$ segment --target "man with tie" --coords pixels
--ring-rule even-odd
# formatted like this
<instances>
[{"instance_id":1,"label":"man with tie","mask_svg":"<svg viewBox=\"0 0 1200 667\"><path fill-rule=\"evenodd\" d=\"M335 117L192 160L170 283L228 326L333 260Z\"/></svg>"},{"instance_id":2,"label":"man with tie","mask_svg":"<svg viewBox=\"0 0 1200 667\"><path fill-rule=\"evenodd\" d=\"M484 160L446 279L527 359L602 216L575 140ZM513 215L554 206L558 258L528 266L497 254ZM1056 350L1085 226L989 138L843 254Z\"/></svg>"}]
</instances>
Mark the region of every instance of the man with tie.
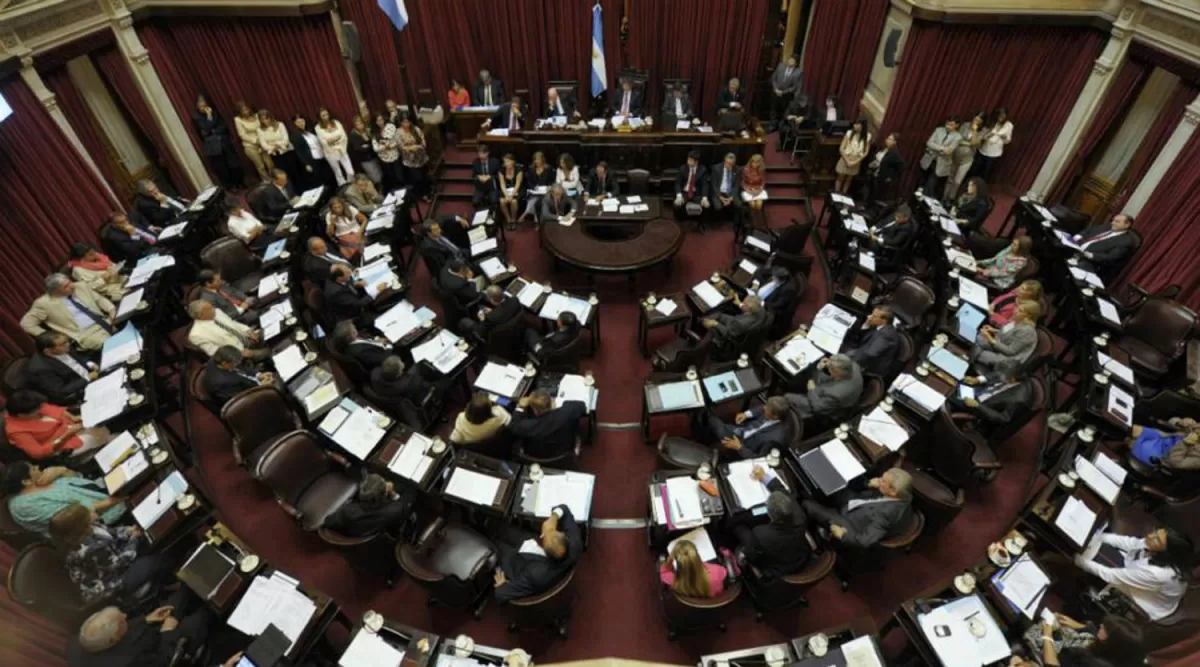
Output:
<instances>
[{"instance_id":1,"label":"man with tie","mask_svg":"<svg viewBox=\"0 0 1200 667\"><path fill-rule=\"evenodd\" d=\"M495 116L488 121L488 126L498 129L506 129L511 133L523 130L526 114L519 96L514 96L507 105L500 108Z\"/></svg>"},{"instance_id":2,"label":"man with tie","mask_svg":"<svg viewBox=\"0 0 1200 667\"><path fill-rule=\"evenodd\" d=\"M618 95L617 102L614 108L613 116L620 116L624 117L637 116L641 116L642 104L642 94L638 91L634 90L632 80L624 78L621 82L621 90Z\"/></svg>"},{"instance_id":3,"label":"man with tie","mask_svg":"<svg viewBox=\"0 0 1200 667\"><path fill-rule=\"evenodd\" d=\"M479 72L480 80L475 86L473 100L475 104L487 107L502 105L506 99L503 84L500 80L493 78L488 70L484 69Z\"/></svg>"},{"instance_id":4,"label":"man with tie","mask_svg":"<svg viewBox=\"0 0 1200 667\"><path fill-rule=\"evenodd\" d=\"M710 176L711 193L711 202L715 213L719 214L726 211L733 211L735 225L739 224L743 213L740 192L740 170L736 163L736 155L732 153L726 153L723 162L713 165Z\"/></svg>"},{"instance_id":5,"label":"man with tie","mask_svg":"<svg viewBox=\"0 0 1200 667\"><path fill-rule=\"evenodd\" d=\"M439 220L428 219L422 224L423 239L420 246L420 251L424 257L433 259L437 266L444 266L452 260L465 260L465 251L444 235L442 224L448 225L457 223L465 228L466 220L452 216L444 216Z\"/></svg>"},{"instance_id":6,"label":"man with tie","mask_svg":"<svg viewBox=\"0 0 1200 667\"><path fill-rule=\"evenodd\" d=\"M885 218L870 229L870 236L869 245L878 252L877 262L881 270L893 267L904 260L898 256L898 252L904 249L916 231L915 226L911 221L911 210L907 204L901 204L890 217Z\"/></svg>"},{"instance_id":7,"label":"man with tie","mask_svg":"<svg viewBox=\"0 0 1200 667\"><path fill-rule=\"evenodd\" d=\"M125 213L117 212L110 215L109 224L102 230L102 240L111 249L110 253L115 261L135 262L148 254L152 246L157 243L156 230L161 232L160 228L150 227L146 225L138 226ZM140 215L133 213L140 219Z\"/></svg>"},{"instance_id":8,"label":"man with tie","mask_svg":"<svg viewBox=\"0 0 1200 667\"><path fill-rule=\"evenodd\" d=\"M762 302L765 309L773 314L775 323L783 320L791 324L797 303L798 289L797 282L791 271L786 266L776 265L762 267L754 274L754 279L760 282L760 286L756 289L749 290L748 294L758 297Z\"/></svg>"},{"instance_id":9,"label":"man with tie","mask_svg":"<svg viewBox=\"0 0 1200 667\"><path fill-rule=\"evenodd\" d=\"M188 342L200 349L211 358L222 346L231 346L239 350L243 359L259 360L268 356L270 352L266 349L250 347L261 342L261 332L234 320L208 302L198 299L191 302L188 307L189 314L193 319L187 338Z\"/></svg>"},{"instance_id":10,"label":"man with tie","mask_svg":"<svg viewBox=\"0 0 1200 667\"><path fill-rule=\"evenodd\" d=\"M773 123L779 119L801 85L802 72L797 65L797 59L795 55L791 55L777 67L771 78L771 82L773 93L773 103L771 109L771 119Z\"/></svg>"},{"instance_id":11,"label":"man with tie","mask_svg":"<svg viewBox=\"0 0 1200 667\"><path fill-rule=\"evenodd\" d=\"M713 347L726 359L733 358L744 351L746 339L753 333L766 327L770 318L758 296L749 296L739 302L740 312L736 315L718 313L701 320L701 325L713 333Z\"/></svg>"},{"instance_id":12,"label":"man with tie","mask_svg":"<svg viewBox=\"0 0 1200 667\"><path fill-rule=\"evenodd\" d=\"M331 269L329 279L326 283L323 294L326 320L332 325L345 320L351 320L362 314L374 301L364 290L365 282L353 280L353 272L350 266L345 264L335 264Z\"/></svg>"},{"instance_id":13,"label":"man with tie","mask_svg":"<svg viewBox=\"0 0 1200 667\"><path fill-rule=\"evenodd\" d=\"M734 425L727 423L711 412L704 412L703 425L711 435L717 439L722 453L743 458L756 458L768 455L772 448L781 448L787 445L786 440L787 432L785 419L789 408L787 400L781 396L773 396L768 398L764 404L737 414Z\"/></svg>"},{"instance_id":14,"label":"man with tie","mask_svg":"<svg viewBox=\"0 0 1200 667\"><path fill-rule=\"evenodd\" d=\"M94 365L71 352L71 340L66 335L52 331L36 336L35 343L37 352L29 360L26 372L28 387L46 396L52 404L67 406L82 403L83 393L88 383L97 378L98 374Z\"/></svg>"},{"instance_id":15,"label":"man with tie","mask_svg":"<svg viewBox=\"0 0 1200 667\"><path fill-rule=\"evenodd\" d=\"M857 347L846 352L846 356L850 357L859 365L863 372L881 377L887 377L894 363L896 354L899 348L901 335L893 325L893 311L890 306L882 305L874 308L863 325L865 332Z\"/></svg>"},{"instance_id":16,"label":"man with tie","mask_svg":"<svg viewBox=\"0 0 1200 667\"><path fill-rule=\"evenodd\" d=\"M45 294L36 299L21 320L21 327L32 336L37 336L51 330L64 334L72 340L79 349L87 351L100 350L113 331L113 321L116 309L110 301L83 284L77 284L63 274L53 273L44 280Z\"/></svg>"},{"instance_id":17,"label":"man with tie","mask_svg":"<svg viewBox=\"0 0 1200 667\"><path fill-rule=\"evenodd\" d=\"M247 390L270 382L272 375L268 373L260 373L239 367L242 361L242 354L235 346L221 346L213 355L205 365L203 381L207 392L217 405L223 406L236 395Z\"/></svg>"},{"instance_id":18,"label":"man with tie","mask_svg":"<svg viewBox=\"0 0 1200 667\"><path fill-rule=\"evenodd\" d=\"M330 270L335 263L341 263L345 261L341 256L330 254L325 241L319 237L310 237L307 242L307 252L302 259L302 269L309 282L318 287L323 286L328 277Z\"/></svg>"},{"instance_id":19,"label":"man with tie","mask_svg":"<svg viewBox=\"0 0 1200 667\"><path fill-rule=\"evenodd\" d=\"M555 183L551 188L549 194L543 198L542 203L541 219L543 223L549 221L555 221L560 217L569 215L573 212L575 207L574 200L567 196L566 192L561 184Z\"/></svg>"},{"instance_id":20,"label":"man with tie","mask_svg":"<svg viewBox=\"0 0 1200 667\"><path fill-rule=\"evenodd\" d=\"M556 87L550 87L547 92L545 108L545 113L547 117L566 117L568 121L577 116L573 100L564 98Z\"/></svg>"},{"instance_id":21,"label":"man with tie","mask_svg":"<svg viewBox=\"0 0 1200 667\"><path fill-rule=\"evenodd\" d=\"M579 337L581 329L577 317L572 311L563 310L556 319L555 326L551 333L544 335L533 329L527 329L524 334L526 348L529 352L540 360L553 353L571 344Z\"/></svg>"},{"instance_id":22,"label":"man with tie","mask_svg":"<svg viewBox=\"0 0 1200 667\"><path fill-rule=\"evenodd\" d=\"M847 493L837 509L828 508L812 500L804 500L801 507L810 517L823 524L828 524L829 535L843 544L860 548L868 548L894 533L906 524L911 514L911 474L900 468L892 468L867 483L868 489L860 492Z\"/></svg>"},{"instance_id":23,"label":"man with tie","mask_svg":"<svg viewBox=\"0 0 1200 667\"><path fill-rule=\"evenodd\" d=\"M1136 251L1137 241L1135 235L1129 232L1134 222L1133 217L1122 213L1114 216L1108 227L1095 227L1075 236L1073 240L1081 246L1080 253L1085 261L1106 284L1114 280Z\"/></svg>"},{"instance_id":24,"label":"man with tie","mask_svg":"<svg viewBox=\"0 0 1200 667\"><path fill-rule=\"evenodd\" d=\"M256 299L247 296L243 293L229 285L224 283L220 273L209 269L200 271L197 275L197 282L202 285L201 299L212 304L232 319L256 327L260 314L252 308L256 305Z\"/></svg>"},{"instance_id":25,"label":"man with tie","mask_svg":"<svg viewBox=\"0 0 1200 667\"><path fill-rule=\"evenodd\" d=\"M382 364L392 354L392 347L386 338L376 339L361 336L358 329L351 320L343 320L337 324L331 337L330 344L335 351L354 360L368 372Z\"/></svg>"},{"instance_id":26,"label":"man with tie","mask_svg":"<svg viewBox=\"0 0 1200 667\"><path fill-rule=\"evenodd\" d=\"M1035 390L1032 380L1018 377L1016 367L1007 366L982 376L967 376L963 381L971 390L965 397L956 392L950 395L950 400L955 409L963 411L977 418L985 430L997 428L1027 414L1034 404Z\"/></svg>"},{"instance_id":27,"label":"man with tie","mask_svg":"<svg viewBox=\"0 0 1200 667\"><path fill-rule=\"evenodd\" d=\"M171 223L175 217L186 210L188 206L178 199L170 197L160 191L158 187L152 180L142 179L137 182L137 193L133 203L136 211L153 224L161 226L165 226Z\"/></svg>"},{"instance_id":28,"label":"man with tie","mask_svg":"<svg viewBox=\"0 0 1200 667\"><path fill-rule=\"evenodd\" d=\"M664 130L669 131L676 129L678 121L689 121L694 116L693 107L684 87L682 84L671 87L670 93L663 104L662 110Z\"/></svg>"},{"instance_id":29,"label":"man with tie","mask_svg":"<svg viewBox=\"0 0 1200 667\"><path fill-rule=\"evenodd\" d=\"M717 105L717 114L723 114L734 108L740 109L742 106L740 88L740 81L736 77L729 80L728 87L719 94Z\"/></svg>"},{"instance_id":30,"label":"man with tie","mask_svg":"<svg viewBox=\"0 0 1200 667\"><path fill-rule=\"evenodd\" d=\"M860 398L863 388L863 378L858 364L845 354L838 354L819 360L813 379L808 381L806 394L792 393L784 395L791 407L805 419L816 416L835 415L853 406Z\"/></svg>"},{"instance_id":31,"label":"man with tie","mask_svg":"<svg viewBox=\"0 0 1200 667\"><path fill-rule=\"evenodd\" d=\"M475 276L471 268L463 261L459 259L451 259L445 263L438 277L438 284L444 293L453 296L460 305L466 305L477 301L481 296L481 290L486 287L486 278L482 276Z\"/></svg>"},{"instance_id":32,"label":"man with tie","mask_svg":"<svg viewBox=\"0 0 1200 667\"><path fill-rule=\"evenodd\" d=\"M710 205L708 194L709 190L707 169L699 164L700 156L699 151L690 151L686 163L678 171L676 179L674 204L677 216L684 213L690 203L694 213L698 214L697 206L701 209L707 209Z\"/></svg>"},{"instance_id":33,"label":"man with tie","mask_svg":"<svg viewBox=\"0 0 1200 667\"><path fill-rule=\"evenodd\" d=\"M298 199L294 194L286 172L281 169L273 169L272 174L272 180L270 185L264 188L263 202L265 210L262 215L264 219L271 222L278 222L290 209Z\"/></svg>"},{"instance_id":34,"label":"man with tie","mask_svg":"<svg viewBox=\"0 0 1200 667\"><path fill-rule=\"evenodd\" d=\"M501 167L500 161L490 156L490 150L486 144L480 143L477 149L477 157L472 164L472 176L474 183L474 192L472 198L473 205L476 210L495 207L499 201L499 191L495 183L495 179Z\"/></svg>"}]
</instances>

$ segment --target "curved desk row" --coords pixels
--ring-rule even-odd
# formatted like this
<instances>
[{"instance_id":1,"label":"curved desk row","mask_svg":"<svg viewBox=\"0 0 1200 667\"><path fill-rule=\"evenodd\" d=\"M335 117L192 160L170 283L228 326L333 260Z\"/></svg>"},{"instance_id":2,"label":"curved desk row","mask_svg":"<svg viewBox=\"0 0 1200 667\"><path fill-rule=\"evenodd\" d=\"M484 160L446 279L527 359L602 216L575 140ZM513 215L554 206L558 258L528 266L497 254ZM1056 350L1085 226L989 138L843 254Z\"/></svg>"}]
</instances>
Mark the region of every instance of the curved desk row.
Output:
<instances>
[{"instance_id":1,"label":"curved desk row","mask_svg":"<svg viewBox=\"0 0 1200 667\"><path fill-rule=\"evenodd\" d=\"M609 240L595 235L593 227L585 221L579 220L568 226L555 222L548 222L541 227L542 245L557 261L587 273L591 282L593 274L618 275L629 275L632 281L632 274L669 262L681 249L685 235L681 226L675 221L660 219L646 221L637 232L635 226L626 227L630 233Z\"/></svg>"}]
</instances>

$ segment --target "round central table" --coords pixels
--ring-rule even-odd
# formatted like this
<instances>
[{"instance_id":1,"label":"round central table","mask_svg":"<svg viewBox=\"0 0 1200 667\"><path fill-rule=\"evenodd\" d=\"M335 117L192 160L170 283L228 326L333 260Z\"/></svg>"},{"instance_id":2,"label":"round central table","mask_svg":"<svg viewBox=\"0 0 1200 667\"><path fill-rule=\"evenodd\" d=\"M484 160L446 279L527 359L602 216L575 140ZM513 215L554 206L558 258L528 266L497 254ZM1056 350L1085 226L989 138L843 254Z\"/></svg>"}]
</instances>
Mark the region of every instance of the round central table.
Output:
<instances>
[{"instance_id":1,"label":"round central table","mask_svg":"<svg viewBox=\"0 0 1200 667\"><path fill-rule=\"evenodd\" d=\"M579 220L567 227L552 220L541 226L542 245L556 260L590 274L618 275L635 273L670 261L681 249L684 239L684 231L677 222L658 218L629 228L617 238L609 239L594 235L586 222Z\"/></svg>"}]
</instances>

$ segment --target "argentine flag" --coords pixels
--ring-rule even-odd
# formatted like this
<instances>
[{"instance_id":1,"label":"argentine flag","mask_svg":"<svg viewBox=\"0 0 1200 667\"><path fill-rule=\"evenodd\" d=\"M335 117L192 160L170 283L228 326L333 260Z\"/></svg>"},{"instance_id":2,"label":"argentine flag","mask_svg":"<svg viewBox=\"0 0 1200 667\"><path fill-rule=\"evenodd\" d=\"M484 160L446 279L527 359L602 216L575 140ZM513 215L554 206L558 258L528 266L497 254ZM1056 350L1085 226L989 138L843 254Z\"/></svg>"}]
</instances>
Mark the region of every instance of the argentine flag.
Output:
<instances>
[{"instance_id":1,"label":"argentine flag","mask_svg":"<svg viewBox=\"0 0 1200 667\"><path fill-rule=\"evenodd\" d=\"M592 52L591 93L593 97L598 96L607 89L607 80L603 38L602 6L598 3L593 6L593 25ZM385 3L388 0L380 0Z\"/></svg>"},{"instance_id":2,"label":"argentine flag","mask_svg":"<svg viewBox=\"0 0 1200 667\"><path fill-rule=\"evenodd\" d=\"M405 4L405 0L378 0L379 7L389 18L398 31L402 31L408 23L408 12Z\"/></svg>"}]
</instances>

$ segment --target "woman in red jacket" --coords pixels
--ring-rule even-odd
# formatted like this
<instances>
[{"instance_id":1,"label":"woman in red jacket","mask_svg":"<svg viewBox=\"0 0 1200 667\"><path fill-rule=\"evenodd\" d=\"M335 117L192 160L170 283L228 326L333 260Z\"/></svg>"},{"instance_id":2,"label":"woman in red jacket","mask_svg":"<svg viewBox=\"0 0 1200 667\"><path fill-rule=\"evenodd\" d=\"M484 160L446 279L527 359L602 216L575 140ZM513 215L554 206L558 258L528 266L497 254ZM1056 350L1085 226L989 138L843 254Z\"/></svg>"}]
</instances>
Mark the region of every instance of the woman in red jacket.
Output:
<instances>
[{"instance_id":1,"label":"woman in red jacket","mask_svg":"<svg viewBox=\"0 0 1200 667\"><path fill-rule=\"evenodd\" d=\"M989 323L996 328L1003 328L1012 318L1020 301L1031 301L1040 303L1043 293L1042 284L1037 280L1025 280L1016 287L998 296L991 302L989 310Z\"/></svg>"},{"instance_id":2,"label":"woman in red jacket","mask_svg":"<svg viewBox=\"0 0 1200 667\"><path fill-rule=\"evenodd\" d=\"M111 437L107 429L101 428L84 429L79 418L69 413L66 408L48 403L45 396L31 390L21 390L14 393L7 405L8 415L5 421L5 433L10 443L25 453L32 460L42 460L66 452L76 456L107 444Z\"/></svg>"}]
</instances>

